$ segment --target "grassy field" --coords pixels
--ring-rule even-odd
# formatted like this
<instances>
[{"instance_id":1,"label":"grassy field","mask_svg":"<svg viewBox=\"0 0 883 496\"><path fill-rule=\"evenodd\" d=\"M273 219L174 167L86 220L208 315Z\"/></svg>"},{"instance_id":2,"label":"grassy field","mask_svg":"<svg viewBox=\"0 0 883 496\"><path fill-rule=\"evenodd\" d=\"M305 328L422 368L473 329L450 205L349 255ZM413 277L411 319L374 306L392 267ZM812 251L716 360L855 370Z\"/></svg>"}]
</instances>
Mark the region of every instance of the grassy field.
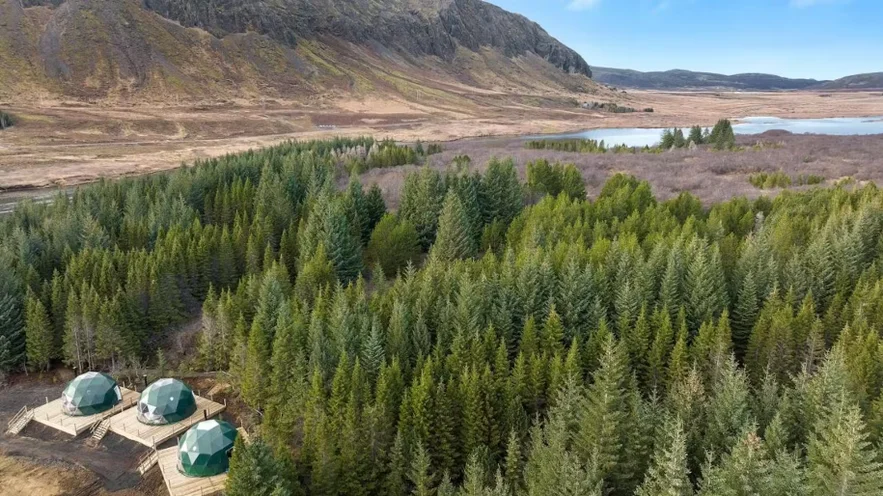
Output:
<instances>
[{"instance_id":1,"label":"grassy field","mask_svg":"<svg viewBox=\"0 0 883 496\"><path fill-rule=\"evenodd\" d=\"M471 106L454 108L436 102L418 103L395 98L331 99L308 106L292 102L268 101L261 105L236 103L159 106L110 106L55 101L26 106L3 106L18 118L18 125L4 131L0 149L0 189L18 189L87 183L103 177L117 177L167 170L196 159L270 145L286 139L311 139L316 137L370 135L405 140L449 141L472 137L513 136L608 127L653 127L709 125L721 118L763 115L790 117L883 116L883 99L876 93L837 93L828 99L811 92L773 93L673 93L637 92L603 96L635 108L654 107L655 113L614 114L581 109L574 105L578 95L536 98L498 94L468 94ZM778 166L774 163L757 162L757 167ZM585 94L586 99L602 98Z\"/></svg>"}]
</instances>

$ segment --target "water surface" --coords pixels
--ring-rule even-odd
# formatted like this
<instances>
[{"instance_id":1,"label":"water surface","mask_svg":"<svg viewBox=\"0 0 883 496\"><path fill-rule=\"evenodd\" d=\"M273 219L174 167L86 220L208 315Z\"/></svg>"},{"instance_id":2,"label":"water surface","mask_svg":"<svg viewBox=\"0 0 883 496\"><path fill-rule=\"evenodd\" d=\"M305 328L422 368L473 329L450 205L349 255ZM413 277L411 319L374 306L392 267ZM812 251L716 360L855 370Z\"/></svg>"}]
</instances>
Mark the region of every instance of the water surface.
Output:
<instances>
[{"instance_id":1,"label":"water surface","mask_svg":"<svg viewBox=\"0 0 883 496\"><path fill-rule=\"evenodd\" d=\"M771 130L783 130L798 134L847 135L868 135L883 134L883 116L879 117L861 118L788 119L769 117L748 117L736 120L733 128L737 135L759 134ZM532 138L557 139L581 139L604 140L607 145L652 146L659 142L664 128L605 128L576 133L552 135Z\"/></svg>"}]
</instances>

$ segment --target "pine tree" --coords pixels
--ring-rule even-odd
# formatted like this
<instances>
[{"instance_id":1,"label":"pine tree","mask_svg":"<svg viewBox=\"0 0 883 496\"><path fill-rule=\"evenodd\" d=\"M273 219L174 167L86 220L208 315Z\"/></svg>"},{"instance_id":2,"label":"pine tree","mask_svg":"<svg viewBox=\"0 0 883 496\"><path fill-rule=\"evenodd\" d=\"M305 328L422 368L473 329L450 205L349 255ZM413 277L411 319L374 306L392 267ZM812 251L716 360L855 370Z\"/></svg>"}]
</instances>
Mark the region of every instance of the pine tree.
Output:
<instances>
[{"instance_id":1,"label":"pine tree","mask_svg":"<svg viewBox=\"0 0 883 496\"><path fill-rule=\"evenodd\" d=\"M695 126L691 128L689 135L689 141L690 141L697 145L701 145L704 144L703 135L703 131L701 126Z\"/></svg>"},{"instance_id":2,"label":"pine tree","mask_svg":"<svg viewBox=\"0 0 883 496\"><path fill-rule=\"evenodd\" d=\"M345 282L351 281L357 278L363 269L362 260L361 240L347 217L343 207L336 203L330 208L325 227L328 253L338 279Z\"/></svg>"},{"instance_id":3,"label":"pine tree","mask_svg":"<svg viewBox=\"0 0 883 496\"><path fill-rule=\"evenodd\" d=\"M749 271L745 276L736 299L736 305L733 312L733 343L737 359L743 360L746 354L750 335L758 316L759 311L758 306L758 292L753 272Z\"/></svg>"},{"instance_id":4,"label":"pine tree","mask_svg":"<svg viewBox=\"0 0 883 496\"><path fill-rule=\"evenodd\" d=\"M0 303L0 374L13 370L23 364L26 358L26 339L18 283L15 279L15 274L9 270L11 262L4 257L0 256Z\"/></svg>"},{"instance_id":5,"label":"pine tree","mask_svg":"<svg viewBox=\"0 0 883 496\"><path fill-rule=\"evenodd\" d=\"M263 424L264 428L273 434L267 436L270 443L278 451L283 450L288 443L298 421L301 406L305 403L306 390L308 386L306 382L307 372L301 344L298 338L304 323L299 319L295 319L291 312L290 305L280 305L278 314L270 364L270 375L268 388L267 409Z\"/></svg>"},{"instance_id":6,"label":"pine tree","mask_svg":"<svg viewBox=\"0 0 883 496\"><path fill-rule=\"evenodd\" d=\"M632 473L630 464L635 460L627 460L627 454L635 441L633 427L634 418L628 401L629 387L627 356L623 346L611 339L606 343L599 367L594 376L594 382L589 388L580 415L576 447L582 458L591 467L597 483L603 483L607 489L617 492L626 492L636 474Z\"/></svg>"},{"instance_id":7,"label":"pine tree","mask_svg":"<svg viewBox=\"0 0 883 496\"><path fill-rule=\"evenodd\" d=\"M302 268L295 284L295 293L300 300L309 304L313 303L319 291L324 287L333 283L334 277L334 268L327 255L324 244L320 244L307 262Z\"/></svg>"},{"instance_id":8,"label":"pine tree","mask_svg":"<svg viewBox=\"0 0 883 496\"><path fill-rule=\"evenodd\" d=\"M574 417L581 401L581 394L576 384L570 383L559 395L555 402L556 406L549 414L549 420L543 425L536 424L531 431L531 441L524 473L526 494L530 496L544 496L550 494L565 496L602 496L602 482L596 472L584 463L571 447L571 436L572 425L575 421Z\"/></svg>"},{"instance_id":9,"label":"pine tree","mask_svg":"<svg viewBox=\"0 0 883 496\"><path fill-rule=\"evenodd\" d=\"M470 455L464 473L464 479L463 486L460 492L461 496L485 496L487 492L485 487L486 483L486 478L485 469L481 460L481 450L475 450Z\"/></svg>"},{"instance_id":10,"label":"pine tree","mask_svg":"<svg viewBox=\"0 0 883 496\"><path fill-rule=\"evenodd\" d=\"M26 299L25 308L25 332L28 363L32 366L41 370L48 370L51 359L55 354L54 345L54 332L50 322L48 314L44 305L33 293L29 292Z\"/></svg>"},{"instance_id":11,"label":"pine tree","mask_svg":"<svg viewBox=\"0 0 883 496\"><path fill-rule=\"evenodd\" d=\"M511 429L506 445L507 447L505 459L505 479L510 491L510 496L520 495L523 487L522 480L523 462L521 452L521 442L516 431Z\"/></svg>"},{"instance_id":12,"label":"pine tree","mask_svg":"<svg viewBox=\"0 0 883 496\"><path fill-rule=\"evenodd\" d=\"M242 378L242 395L246 402L252 407L259 410L263 408L268 397L269 379L266 372L270 369L271 350L269 344L268 331L256 320L249 335L244 374Z\"/></svg>"},{"instance_id":13,"label":"pine tree","mask_svg":"<svg viewBox=\"0 0 883 496\"><path fill-rule=\"evenodd\" d=\"M556 310L553 304L543 326L542 336L541 339L543 352L551 356L564 353L564 340L565 332L559 315Z\"/></svg>"},{"instance_id":14,"label":"pine tree","mask_svg":"<svg viewBox=\"0 0 883 496\"><path fill-rule=\"evenodd\" d=\"M416 174L411 174L407 176L403 187L399 212L400 216L411 223L417 231L422 248L427 251L435 239L439 220L445 197L445 191L438 173L427 168Z\"/></svg>"},{"instance_id":15,"label":"pine tree","mask_svg":"<svg viewBox=\"0 0 883 496\"><path fill-rule=\"evenodd\" d=\"M692 484L689 478L689 470L687 466L687 447L683 424L680 419L668 419L663 427L661 438L657 443L652 463L643 483L636 492L636 496L688 496L693 494Z\"/></svg>"},{"instance_id":16,"label":"pine tree","mask_svg":"<svg viewBox=\"0 0 883 496\"><path fill-rule=\"evenodd\" d=\"M470 229L470 223L462 204L456 193L452 190L447 195L444 201L444 205L439 219L438 234L430 253L433 260L440 262L449 262L459 259L475 257L477 250L474 233Z\"/></svg>"},{"instance_id":17,"label":"pine tree","mask_svg":"<svg viewBox=\"0 0 883 496\"><path fill-rule=\"evenodd\" d=\"M706 466L706 477L702 482L702 488L699 494L705 496L779 495L783 496L803 494L808 494L803 484L803 475L798 467L788 465L789 459L775 460L770 457L762 441L753 430L748 429L733 448L732 452L725 456L719 464Z\"/></svg>"},{"instance_id":18,"label":"pine tree","mask_svg":"<svg viewBox=\"0 0 883 496\"><path fill-rule=\"evenodd\" d=\"M407 494L406 485L406 479L409 473L403 438L401 429L396 434L390 455L389 465L384 485L385 493L391 496L403 496Z\"/></svg>"},{"instance_id":19,"label":"pine tree","mask_svg":"<svg viewBox=\"0 0 883 496\"><path fill-rule=\"evenodd\" d=\"M709 135L708 142L713 144L716 150L723 150L730 149L735 146L735 137L731 122L726 119L721 119L714 127Z\"/></svg>"},{"instance_id":20,"label":"pine tree","mask_svg":"<svg viewBox=\"0 0 883 496\"><path fill-rule=\"evenodd\" d=\"M815 433L809 441L807 451L810 494L817 495L842 494L861 495L880 494L883 490L883 467L876 458L875 450L867 440L868 436L858 407L846 400L841 392L840 397L834 399L835 404L829 414L819 419L814 429Z\"/></svg>"},{"instance_id":21,"label":"pine tree","mask_svg":"<svg viewBox=\"0 0 883 496\"><path fill-rule=\"evenodd\" d=\"M664 150L669 150L675 146L675 135L673 130L665 128L663 131L660 143L660 147Z\"/></svg>"},{"instance_id":22,"label":"pine tree","mask_svg":"<svg viewBox=\"0 0 883 496\"><path fill-rule=\"evenodd\" d=\"M279 463L273 456L268 446L258 439L246 444L242 437L238 435L234 444L229 473L225 487L226 494L233 496L271 496L284 490L291 491L281 473Z\"/></svg>"},{"instance_id":23,"label":"pine tree","mask_svg":"<svg viewBox=\"0 0 883 496\"><path fill-rule=\"evenodd\" d=\"M686 146L687 142L684 135L683 130L679 128L675 128L673 135L673 146L677 148L683 148Z\"/></svg>"},{"instance_id":24,"label":"pine tree","mask_svg":"<svg viewBox=\"0 0 883 496\"><path fill-rule=\"evenodd\" d=\"M482 182L480 194L485 225L498 221L507 226L523 208L523 191L515 169L514 164L511 160L503 161L493 159L488 163L488 167Z\"/></svg>"},{"instance_id":25,"label":"pine tree","mask_svg":"<svg viewBox=\"0 0 883 496\"><path fill-rule=\"evenodd\" d=\"M707 426L704 438L704 446L706 452L719 454L728 452L735 444L749 424L750 420L749 402L750 396L747 380L743 371L737 367L733 357L723 363L710 388L713 392L707 407Z\"/></svg>"},{"instance_id":26,"label":"pine tree","mask_svg":"<svg viewBox=\"0 0 883 496\"><path fill-rule=\"evenodd\" d=\"M408 477L414 488L412 494L415 496L431 496L433 493L433 477L430 472L431 466L431 461L429 455L421 443L417 443L415 448Z\"/></svg>"},{"instance_id":27,"label":"pine tree","mask_svg":"<svg viewBox=\"0 0 883 496\"><path fill-rule=\"evenodd\" d=\"M386 276L393 277L408 265L416 263L420 255L420 246L417 232L408 221L402 221L397 216L385 215L379 222L371 234L367 249L367 257L369 261L379 264Z\"/></svg>"}]
</instances>

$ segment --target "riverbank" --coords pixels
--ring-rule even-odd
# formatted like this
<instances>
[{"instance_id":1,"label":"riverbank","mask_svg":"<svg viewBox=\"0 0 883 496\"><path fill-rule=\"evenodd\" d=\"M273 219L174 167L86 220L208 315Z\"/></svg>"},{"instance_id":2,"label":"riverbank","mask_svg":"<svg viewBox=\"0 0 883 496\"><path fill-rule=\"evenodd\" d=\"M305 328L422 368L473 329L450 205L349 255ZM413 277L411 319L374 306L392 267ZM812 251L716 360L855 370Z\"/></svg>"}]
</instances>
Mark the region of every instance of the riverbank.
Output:
<instances>
[{"instance_id":1,"label":"riverbank","mask_svg":"<svg viewBox=\"0 0 883 496\"><path fill-rule=\"evenodd\" d=\"M718 118L763 115L791 118L860 117L883 115L883 97L879 92L822 94L811 92L754 93L716 93L630 92L618 94L619 104L641 109L649 107L655 111L615 114L582 109L563 99L555 104L528 106L520 103L487 108L442 111L394 102L363 101L337 102L314 108L277 103L262 106L208 105L186 107L104 106L57 102L50 106L30 107L6 106L20 120L16 127L0 132L0 190L29 190L51 187L62 188L103 178L145 174L171 169L196 160L268 146L289 139L311 139L339 136L372 135L406 141L452 141L467 138L576 132L587 129L633 127L651 128L713 124Z\"/></svg>"}]
</instances>

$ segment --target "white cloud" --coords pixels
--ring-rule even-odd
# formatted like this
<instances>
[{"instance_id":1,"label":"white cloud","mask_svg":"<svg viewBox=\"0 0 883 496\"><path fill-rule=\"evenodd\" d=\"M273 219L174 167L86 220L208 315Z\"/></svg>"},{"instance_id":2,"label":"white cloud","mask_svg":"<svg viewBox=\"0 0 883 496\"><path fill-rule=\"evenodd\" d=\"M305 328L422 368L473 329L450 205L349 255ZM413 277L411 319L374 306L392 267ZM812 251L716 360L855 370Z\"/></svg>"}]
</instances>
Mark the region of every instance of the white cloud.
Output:
<instances>
[{"instance_id":1,"label":"white cloud","mask_svg":"<svg viewBox=\"0 0 883 496\"><path fill-rule=\"evenodd\" d=\"M571 0L567 9L577 11L590 9L600 3L601 0Z\"/></svg>"}]
</instances>

